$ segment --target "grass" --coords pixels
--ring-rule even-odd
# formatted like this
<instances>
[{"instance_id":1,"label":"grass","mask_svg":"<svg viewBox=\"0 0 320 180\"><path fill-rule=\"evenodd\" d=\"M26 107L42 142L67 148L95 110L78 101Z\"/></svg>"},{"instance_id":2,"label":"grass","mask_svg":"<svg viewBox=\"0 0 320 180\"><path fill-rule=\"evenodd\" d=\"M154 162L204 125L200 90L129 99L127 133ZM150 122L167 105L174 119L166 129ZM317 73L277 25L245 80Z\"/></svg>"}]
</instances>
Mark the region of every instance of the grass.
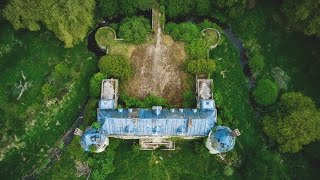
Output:
<instances>
[{"instance_id":1,"label":"grass","mask_svg":"<svg viewBox=\"0 0 320 180\"><path fill-rule=\"evenodd\" d=\"M212 76L215 86L214 93L219 113L220 123L233 128L239 128L242 134L237 140L235 150L226 153L226 161L221 161L219 157L209 154L203 143L204 139L192 140L177 140L175 151L139 151L137 147L137 141L131 140L120 140L110 139L111 146L120 142L115 151L113 163L114 171L105 178L112 179L231 179L248 178L273 179L286 178L286 171L284 166L280 163L281 159L277 154L267 149L263 144L263 140L260 133L259 119L253 110L249 100L249 91L248 84L240 66L239 59L239 54L229 41L223 35L221 45L211 51L211 58L217 60L217 70ZM71 179L75 178L73 173L68 172L74 172L74 161L81 159L67 154L63 154L63 161L59 161L47 172L45 176L70 178ZM227 177L223 174L225 166L230 166L236 170L231 177ZM65 168L71 171L61 171L59 167L66 166L65 162L70 162L70 165ZM226 76L224 79L219 71L226 71ZM81 149L79 143L77 148ZM80 150L77 154L81 155Z\"/></svg>"},{"instance_id":2,"label":"grass","mask_svg":"<svg viewBox=\"0 0 320 180\"><path fill-rule=\"evenodd\" d=\"M2 178L9 179L16 179L28 173L32 168L44 163L48 160L47 152L70 126L73 122L80 108L85 101L87 92L88 82L88 75L92 73L96 62L90 53L87 52L83 43L71 49L65 49L60 41L55 38L53 34L46 31L36 32L32 32L18 31L14 36L21 41L21 45L5 55L2 59L0 78L0 100L1 108L5 118L0 120L3 126L1 130L1 150L3 158L0 164L0 173ZM69 63L71 78L65 85L68 91L60 97L60 101L48 107L47 102L43 97L41 90L42 86L48 80L54 65L60 62ZM16 100L17 95L12 92L13 85L21 79L21 70L33 86L25 92L19 101ZM10 25L4 22L1 26L1 31L13 31ZM5 153L6 149L9 152Z\"/></svg>"},{"instance_id":3,"label":"grass","mask_svg":"<svg viewBox=\"0 0 320 180\"><path fill-rule=\"evenodd\" d=\"M114 30L109 27L102 27L96 32L95 37L95 38L97 42L100 47L103 47L108 49L108 54L120 54L124 55L128 58L130 58L131 54L134 50L136 47L135 45L129 44L122 41L123 40L116 39L116 35Z\"/></svg>"},{"instance_id":4,"label":"grass","mask_svg":"<svg viewBox=\"0 0 320 180\"><path fill-rule=\"evenodd\" d=\"M218 37L219 39L217 32L211 29L207 29L204 33L205 39L210 46L215 45L218 41Z\"/></svg>"}]
</instances>

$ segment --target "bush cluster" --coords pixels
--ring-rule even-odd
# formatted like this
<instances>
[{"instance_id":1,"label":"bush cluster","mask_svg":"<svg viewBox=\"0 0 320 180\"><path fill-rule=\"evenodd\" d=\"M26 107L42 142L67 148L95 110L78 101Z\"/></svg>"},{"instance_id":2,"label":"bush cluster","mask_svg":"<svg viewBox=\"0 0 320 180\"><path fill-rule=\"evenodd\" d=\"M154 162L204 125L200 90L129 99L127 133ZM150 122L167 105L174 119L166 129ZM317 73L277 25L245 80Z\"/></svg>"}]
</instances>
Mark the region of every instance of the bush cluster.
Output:
<instances>
[{"instance_id":1,"label":"bush cluster","mask_svg":"<svg viewBox=\"0 0 320 180\"><path fill-rule=\"evenodd\" d=\"M99 68L101 73L109 77L110 77L121 80L127 80L131 77L133 76L134 71L132 66L129 62L127 58L121 55L106 55L101 58L99 64Z\"/></svg>"},{"instance_id":2,"label":"bush cluster","mask_svg":"<svg viewBox=\"0 0 320 180\"><path fill-rule=\"evenodd\" d=\"M179 40L184 41L188 43L192 42L192 41L197 39L201 37L201 32L197 25L194 24L190 22L183 23L177 24L171 22L167 24L165 28L165 32L169 33L174 39L175 40Z\"/></svg>"},{"instance_id":3,"label":"bush cluster","mask_svg":"<svg viewBox=\"0 0 320 180\"><path fill-rule=\"evenodd\" d=\"M185 63L184 68L186 72L193 74L209 74L214 72L216 68L216 66L213 60L210 60L201 59L197 60L190 60Z\"/></svg>"},{"instance_id":4,"label":"bush cluster","mask_svg":"<svg viewBox=\"0 0 320 180\"><path fill-rule=\"evenodd\" d=\"M145 42L149 33L150 33L151 29L150 23L149 20L143 17L133 17L131 18L126 18L121 24L119 28L119 33L120 37L124 39L127 42L137 44L141 44Z\"/></svg>"},{"instance_id":5,"label":"bush cluster","mask_svg":"<svg viewBox=\"0 0 320 180\"><path fill-rule=\"evenodd\" d=\"M253 96L256 102L260 105L266 106L269 105L273 104L276 102L278 95L278 89L277 85L273 82L267 79L262 79L260 80L259 80L253 92Z\"/></svg>"}]
</instances>

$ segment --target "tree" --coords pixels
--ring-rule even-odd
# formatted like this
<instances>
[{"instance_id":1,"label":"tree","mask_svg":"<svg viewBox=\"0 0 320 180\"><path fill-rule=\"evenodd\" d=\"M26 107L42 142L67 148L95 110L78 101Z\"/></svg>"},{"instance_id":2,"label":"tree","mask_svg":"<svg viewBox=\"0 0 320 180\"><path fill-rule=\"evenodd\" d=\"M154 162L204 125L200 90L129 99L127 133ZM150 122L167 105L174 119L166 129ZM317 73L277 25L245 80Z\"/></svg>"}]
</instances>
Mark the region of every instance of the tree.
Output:
<instances>
[{"instance_id":1,"label":"tree","mask_svg":"<svg viewBox=\"0 0 320 180\"><path fill-rule=\"evenodd\" d=\"M227 14L228 16L234 18L242 14L243 14L244 10L246 7L247 0L216 0L218 1L213 1L213 6Z\"/></svg>"},{"instance_id":2,"label":"tree","mask_svg":"<svg viewBox=\"0 0 320 180\"><path fill-rule=\"evenodd\" d=\"M262 79L260 80L259 80L253 92L253 96L256 102L260 105L261 105L265 106L270 105L276 102L278 95L278 89L276 84L271 81L267 79Z\"/></svg>"},{"instance_id":3,"label":"tree","mask_svg":"<svg viewBox=\"0 0 320 180\"><path fill-rule=\"evenodd\" d=\"M320 14L319 7L320 9L320 4L318 0L302 0L298 1L294 0L284 0L282 5L281 8L282 12L286 15L289 21L288 20L288 25L291 27L300 31L307 35L313 35L320 36Z\"/></svg>"},{"instance_id":4,"label":"tree","mask_svg":"<svg viewBox=\"0 0 320 180\"><path fill-rule=\"evenodd\" d=\"M202 59L198 60L191 60L187 61L184 68L188 73L195 74L208 74L213 73L216 67L216 66L213 60L209 60Z\"/></svg>"},{"instance_id":5,"label":"tree","mask_svg":"<svg viewBox=\"0 0 320 180\"><path fill-rule=\"evenodd\" d=\"M179 17L185 16L191 12L192 8L193 1L191 0L164 0L163 3L166 9L166 16L167 16L172 19Z\"/></svg>"},{"instance_id":6,"label":"tree","mask_svg":"<svg viewBox=\"0 0 320 180\"><path fill-rule=\"evenodd\" d=\"M104 56L100 59L99 66L101 73L106 75L109 77L110 77L122 80L128 80L133 74L133 68L129 62L124 56L120 55L107 55L105 56Z\"/></svg>"},{"instance_id":7,"label":"tree","mask_svg":"<svg viewBox=\"0 0 320 180\"><path fill-rule=\"evenodd\" d=\"M137 14L138 10L146 11L151 9L156 3L156 1L154 0L98 0L98 7L101 14L100 16L103 17L107 16L110 17L118 16L119 15L132 16Z\"/></svg>"},{"instance_id":8,"label":"tree","mask_svg":"<svg viewBox=\"0 0 320 180\"><path fill-rule=\"evenodd\" d=\"M264 130L267 135L279 143L279 148L281 152L289 152L293 153L297 152L301 150L303 145L309 144L311 142L320 139L319 137L320 129L318 128L320 125L320 112L316 108L315 104L310 98L306 97L299 93L286 93L281 96L280 101L277 106L277 109L273 116L269 116L265 117L263 122L264 126L263 130Z\"/></svg>"},{"instance_id":9,"label":"tree","mask_svg":"<svg viewBox=\"0 0 320 180\"><path fill-rule=\"evenodd\" d=\"M99 72L97 73L91 78L90 83L90 96L94 97L98 97L100 96L101 84L103 79L105 79L105 75Z\"/></svg>"},{"instance_id":10,"label":"tree","mask_svg":"<svg viewBox=\"0 0 320 180\"><path fill-rule=\"evenodd\" d=\"M184 23L176 24L172 23L168 23L165 30L176 40L181 40L189 43L201 37L201 33L200 30L197 25L194 24L189 22Z\"/></svg>"},{"instance_id":11,"label":"tree","mask_svg":"<svg viewBox=\"0 0 320 180\"><path fill-rule=\"evenodd\" d=\"M82 41L86 35L93 22L93 18L95 2L94 0L80 1L82 0L61 0L53 1L45 0L41 1L31 0L27 0L23 1L19 0L9 0L9 2L3 10L3 14L6 19L11 22L11 23L15 29L28 29L31 31L39 31L42 23L51 31L56 35L56 37L65 43L65 47L72 47Z\"/></svg>"},{"instance_id":12,"label":"tree","mask_svg":"<svg viewBox=\"0 0 320 180\"><path fill-rule=\"evenodd\" d=\"M125 41L136 44L141 44L146 41L148 35L151 29L150 25L148 20L142 17L135 17L131 18L126 18L121 24L119 30L119 34Z\"/></svg>"}]
</instances>

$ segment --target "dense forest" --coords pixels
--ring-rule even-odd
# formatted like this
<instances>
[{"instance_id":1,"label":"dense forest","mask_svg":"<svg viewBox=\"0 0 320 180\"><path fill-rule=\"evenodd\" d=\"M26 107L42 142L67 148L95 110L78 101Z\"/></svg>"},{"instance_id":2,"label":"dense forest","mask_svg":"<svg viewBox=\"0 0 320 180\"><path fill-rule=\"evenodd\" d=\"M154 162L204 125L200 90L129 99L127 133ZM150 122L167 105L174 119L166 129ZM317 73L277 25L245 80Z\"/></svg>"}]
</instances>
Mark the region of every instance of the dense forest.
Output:
<instances>
[{"instance_id":1,"label":"dense forest","mask_svg":"<svg viewBox=\"0 0 320 180\"><path fill-rule=\"evenodd\" d=\"M5 0L0 2L0 110L0 177L7 179L33 178L44 179L215 179L316 179L319 175L320 158L319 154L320 148L320 71L320 2L316 0L126 0L41 0ZM71 129L75 127L85 128L91 125L95 127L97 105L100 94L101 81L105 78L115 78L120 80L119 107L132 107L149 108L155 104L167 108L196 107L195 82L196 76L212 78L214 85L213 95L218 111L218 123L240 130L242 134L237 140L235 148L221 157L209 154L203 144L204 139L189 140L175 139L178 148L174 151L140 151L137 140L112 139L105 152L100 153L84 152L76 135L68 140ZM144 48L152 47L155 34L153 13L158 10L162 15L159 20L163 33L163 46L174 49L167 54L174 60L181 61L177 74L184 79L182 88L172 89L177 93L149 94L138 97L139 89L136 82L140 77L138 68L148 61L139 62L146 57L147 52ZM213 28L219 32L219 37L213 32L203 30Z\"/></svg>"}]
</instances>

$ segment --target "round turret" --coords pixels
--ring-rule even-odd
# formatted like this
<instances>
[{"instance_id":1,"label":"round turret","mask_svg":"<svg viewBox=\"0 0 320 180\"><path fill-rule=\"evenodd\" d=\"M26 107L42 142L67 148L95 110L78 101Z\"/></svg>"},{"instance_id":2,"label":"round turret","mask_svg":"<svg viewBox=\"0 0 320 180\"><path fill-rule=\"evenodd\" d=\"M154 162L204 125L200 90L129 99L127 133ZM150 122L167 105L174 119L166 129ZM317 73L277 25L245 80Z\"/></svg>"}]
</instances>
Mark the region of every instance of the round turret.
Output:
<instances>
[{"instance_id":1,"label":"round turret","mask_svg":"<svg viewBox=\"0 0 320 180\"><path fill-rule=\"evenodd\" d=\"M206 142L206 146L209 150L211 154L224 153L233 149L235 142L236 136L237 138L237 133L236 133L229 128L224 126L217 126L210 132Z\"/></svg>"},{"instance_id":2,"label":"round turret","mask_svg":"<svg viewBox=\"0 0 320 180\"><path fill-rule=\"evenodd\" d=\"M82 148L86 151L89 151L97 153L104 151L105 149L109 144L109 138L104 134L97 130L97 129L90 127L91 128L87 128L81 137L81 144Z\"/></svg>"}]
</instances>

